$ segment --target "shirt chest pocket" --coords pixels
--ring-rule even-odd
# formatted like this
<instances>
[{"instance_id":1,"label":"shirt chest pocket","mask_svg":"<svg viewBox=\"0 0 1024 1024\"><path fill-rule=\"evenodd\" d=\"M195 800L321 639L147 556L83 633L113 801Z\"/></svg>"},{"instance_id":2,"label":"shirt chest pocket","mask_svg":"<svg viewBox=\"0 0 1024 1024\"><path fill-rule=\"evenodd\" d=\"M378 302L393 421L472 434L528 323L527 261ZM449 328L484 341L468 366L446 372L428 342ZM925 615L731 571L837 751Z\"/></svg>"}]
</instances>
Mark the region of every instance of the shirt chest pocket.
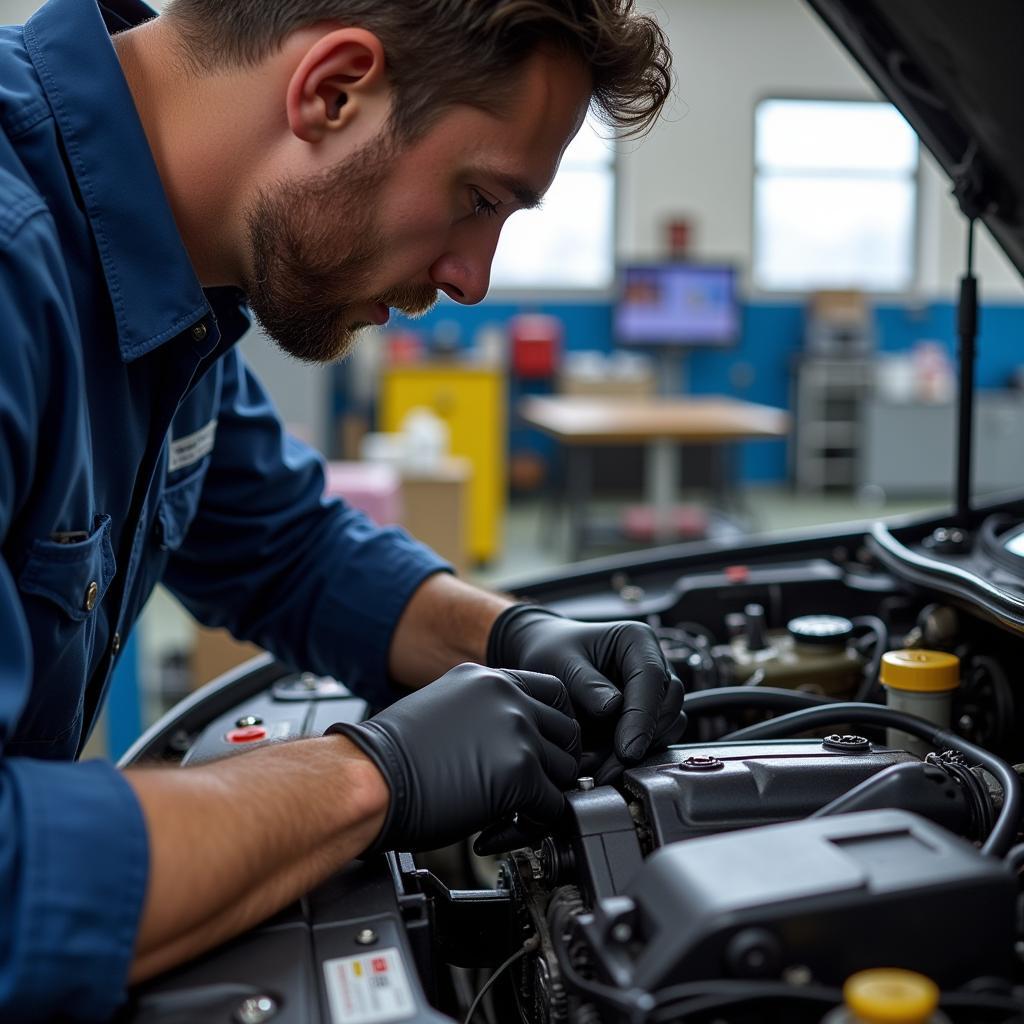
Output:
<instances>
[{"instance_id":1,"label":"shirt chest pocket","mask_svg":"<svg viewBox=\"0 0 1024 1024\"><path fill-rule=\"evenodd\" d=\"M115 573L115 560L110 536L111 520L110 515L97 515L94 520L92 532L85 536L66 535L67 541L37 539L33 543L18 582L23 592L46 598L60 609L70 622L86 621L102 601Z\"/></svg>"},{"instance_id":2,"label":"shirt chest pocket","mask_svg":"<svg viewBox=\"0 0 1024 1024\"><path fill-rule=\"evenodd\" d=\"M97 636L101 605L116 573L111 534L111 516L98 514L89 533L63 535L62 539L35 539L17 579L33 644L37 681L46 684L35 688L36 693L46 692L45 701L29 702L18 728L37 743L55 742L74 731L80 720L85 684L93 669L95 655L105 642L105 636Z\"/></svg>"},{"instance_id":3,"label":"shirt chest pocket","mask_svg":"<svg viewBox=\"0 0 1024 1024\"><path fill-rule=\"evenodd\" d=\"M190 467L183 477L166 485L158 505L157 519L160 548L174 552L180 548L197 513L203 486L210 459L207 455L195 467Z\"/></svg>"}]
</instances>

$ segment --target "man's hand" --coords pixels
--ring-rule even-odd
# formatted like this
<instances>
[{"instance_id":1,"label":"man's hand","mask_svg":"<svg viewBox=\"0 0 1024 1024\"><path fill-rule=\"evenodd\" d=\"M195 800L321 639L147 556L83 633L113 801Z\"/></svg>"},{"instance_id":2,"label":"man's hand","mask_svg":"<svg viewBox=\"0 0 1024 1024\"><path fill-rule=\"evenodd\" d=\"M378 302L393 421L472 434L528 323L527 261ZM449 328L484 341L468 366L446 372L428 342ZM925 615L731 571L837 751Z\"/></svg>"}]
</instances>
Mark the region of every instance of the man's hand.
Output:
<instances>
[{"instance_id":1,"label":"man's hand","mask_svg":"<svg viewBox=\"0 0 1024 1024\"><path fill-rule=\"evenodd\" d=\"M385 822L370 851L394 848L409 850L437 848L520 811L534 822L553 824L565 809L564 791L572 786L578 774L581 735L565 688L557 678L529 671L507 671L463 663L428 686L404 698L362 724L335 724L327 732L344 734L373 760L391 790L391 799Z\"/></svg>"},{"instance_id":2,"label":"man's hand","mask_svg":"<svg viewBox=\"0 0 1024 1024\"><path fill-rule=\"evenodd\" d=\"M668 665L652 628L639 622L588 623L567 619L539 606L512 605L500 614L491 629L487 651L488 665L505 666L553 675L564 682L583 728L583 746L586 751L605 749L614 725L614 757L622 764L636 764L651 749L677 741L686 726L682 710L684 686ZM601 774L609 774L607 764Z\"/></svg>"}]
</instances>

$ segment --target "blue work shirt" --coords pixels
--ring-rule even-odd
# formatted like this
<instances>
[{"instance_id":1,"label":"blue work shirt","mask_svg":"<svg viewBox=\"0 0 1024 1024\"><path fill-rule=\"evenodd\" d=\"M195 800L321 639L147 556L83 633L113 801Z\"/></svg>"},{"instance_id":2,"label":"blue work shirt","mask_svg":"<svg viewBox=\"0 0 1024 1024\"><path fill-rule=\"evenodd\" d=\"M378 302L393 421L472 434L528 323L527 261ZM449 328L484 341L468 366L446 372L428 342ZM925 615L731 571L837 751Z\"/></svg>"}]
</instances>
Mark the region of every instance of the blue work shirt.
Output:
<instances>
[{"instance_id":1,"label":"blue work shirt","mask_svg":"<svg viewBox=\"0 0 1024 1024\"><path fill-rule=\"evenodd\" d=\"M286 436L266 394L234 345L249 326L239 291L200 288L184 247L109 35L154 13L134 0L51 0L24 25L0 28L0 963L0 1020L31 1021L59 1013L83 1019L106 1019L123 996L147 880L149 844L135 793L108 762L74 763L104 697L119 646L156 582L162 580L200 620L262 645L289 663L340 677L373 702L390 700L385 659L394 627L413 591L446 563L396 529L381 529L341 502L325 500L321 460L312 450Z\"/></svg>"}]
</instances>

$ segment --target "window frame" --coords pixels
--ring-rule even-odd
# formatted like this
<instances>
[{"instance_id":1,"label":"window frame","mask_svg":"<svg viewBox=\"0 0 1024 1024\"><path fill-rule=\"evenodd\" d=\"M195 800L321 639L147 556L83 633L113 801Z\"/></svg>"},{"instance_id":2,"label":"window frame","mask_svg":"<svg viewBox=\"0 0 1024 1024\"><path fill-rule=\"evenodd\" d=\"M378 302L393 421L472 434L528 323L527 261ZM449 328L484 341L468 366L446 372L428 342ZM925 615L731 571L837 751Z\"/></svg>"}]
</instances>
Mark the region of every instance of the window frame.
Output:
<instances>
[{"instance_id":1,"label":"window frame","mask_svg":"<svg viewBox=\"0 0 1024 1024\"><path fill-rule=\"evenodd\" d=\"M816 291L844 287L839 285L802 289L766 289L755 280L754 256L757 236L757 216L756 195L759 173L757 158L757 114L761 103L771 101L815 102L840 104L853 103L862 104L871 103L896 107L891 101L873 94L864 95L809 92L778 93L774 92L758 96L752 105L750 113L749 136L751 147L751 168L749 194L749 262L746 275L746 295L748 301L771 302L804 301ZM911 273L907 284L902 288L886 290L861 289L866 297L876 304L910 302L918 300L922 293L922 141L914 130L917 141L917 156L913 172L909 176L914 188L911 231Z\"/></svg>"}]
</instances>

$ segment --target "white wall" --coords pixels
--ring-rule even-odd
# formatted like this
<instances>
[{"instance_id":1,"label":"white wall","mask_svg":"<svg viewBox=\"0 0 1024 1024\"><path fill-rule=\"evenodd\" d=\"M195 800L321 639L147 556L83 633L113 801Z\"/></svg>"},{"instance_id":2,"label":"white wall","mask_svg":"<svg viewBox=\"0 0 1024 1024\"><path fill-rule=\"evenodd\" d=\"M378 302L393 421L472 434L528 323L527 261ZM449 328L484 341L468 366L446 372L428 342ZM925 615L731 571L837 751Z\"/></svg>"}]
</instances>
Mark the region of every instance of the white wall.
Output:
<instances>
[{"instance_id":1,"label":"white wall","mask_svg":"<svg viewBox=\"0 0 1024 1024\"><path fill-rule=\"evenodd\" d=\"M19 24L26 20L40 5L39 0L0 0L0 24Z\"/></svg>"},{"instance_id":2,"label":"white wall","mask_svg":"<svg viewBox=\"0 0 1024 1024\"><path fill-rule=\"evenodd\" d=\"M752 251L753 114L757 101L765 97L876 98L875 88L802 0L646 0L644 7L660 21L670 35L678 81L677 94L666 119L643 144L629 144L620 161L620 246L624 257L657 255L663 248L662 223L671 216L688 215L696 222L695 250L704 257L729 257L748 265ZM964 226L950 197L946 178L926 153L922 160L920 199L920 291L924 297L953 295L964 260ZM982 279L982 297L1024 298L1021 278L984 232L976 254L976 271Z\"/></svg>"}]
</instances>

